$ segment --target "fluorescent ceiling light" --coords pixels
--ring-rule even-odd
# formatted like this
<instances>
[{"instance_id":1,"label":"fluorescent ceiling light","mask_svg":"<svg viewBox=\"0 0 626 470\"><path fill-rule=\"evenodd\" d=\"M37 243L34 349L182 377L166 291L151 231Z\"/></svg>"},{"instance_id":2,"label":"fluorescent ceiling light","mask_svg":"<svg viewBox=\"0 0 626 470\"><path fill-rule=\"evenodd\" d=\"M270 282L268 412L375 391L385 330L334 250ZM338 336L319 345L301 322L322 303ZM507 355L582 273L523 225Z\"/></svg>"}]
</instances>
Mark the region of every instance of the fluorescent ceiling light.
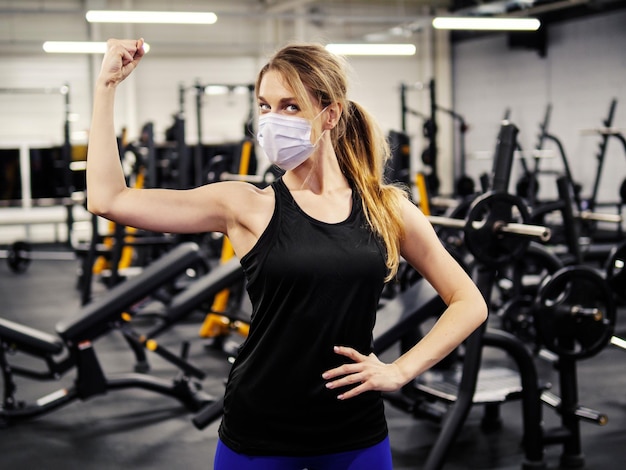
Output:
<instances>
[{"instance_id":1,"label":"fluorescent ceiling light","mask_svg":"<svg viewBox=\"0 0 626 470\"><path fill-rule=\"evenodd\" d=\"M536 31L540 26L540 20L533 18L515 18L493 17L437 17L433 19L432 24L435 29L470 30L496 30L519 31Z\"/></svg>"},{"instance_id":2,"label":"fluorescent ceiling light","mask_svg":"<svg viewBox=\"0 0 626 470\"><path fill-rule=\"evenodd\" d=\"M105 54L107 47L107 42L83 41L46 41L43 45L43 50L48 53L62 53L97 54ZM143 47L145 52L149 52L150 48L149 44L145 43Z\"/></svg>"},{"instance_id":3,"label":"fluorescent ceiling light","mask_svg":"<svg viewBox=\"0 0 626 470\"><path fill-rule=\"evenodd\" d=\"M229 87L224 85L209 85L204 87L204 93L208 95L225 95L229 93Z\"/></svg>"},{"instance_id":4,"label":"fluorescent ceiling light","mask_svg":"<svg viewBox=\"0 0 626 470\"><path fill-rule=\"evenodd\" d=\"M249 93L250 89L249 86L243 85L208 85L203 88L204 93L208 95L223 95L232 94L241 95Z\"/></svg>"},{"instance_id":5,"label":"fluorescent ceiling light","mask_svg":"<svg viewBox=\"0 0 626 470\"><path fill-rule=\"evenodd\" d=\"M414 55L416 52L416 47L412 44L356 44L347 43L343 44L327 44L326 49L336 54L343 55Z\"/></svg>"},{"instance_id":6,"label":"fluorescent ceiling light","mask_svg":"<svg viewBox=\"0 0 626 470\"><path fill-rule=\"evenodd\" d=\"M86 12L86 20L91 23L139 23L162 24L214 24L217 20L217 16L211 12L191 12L169 11L127 11L91 10Z\"/></svg>"}]
</instances>

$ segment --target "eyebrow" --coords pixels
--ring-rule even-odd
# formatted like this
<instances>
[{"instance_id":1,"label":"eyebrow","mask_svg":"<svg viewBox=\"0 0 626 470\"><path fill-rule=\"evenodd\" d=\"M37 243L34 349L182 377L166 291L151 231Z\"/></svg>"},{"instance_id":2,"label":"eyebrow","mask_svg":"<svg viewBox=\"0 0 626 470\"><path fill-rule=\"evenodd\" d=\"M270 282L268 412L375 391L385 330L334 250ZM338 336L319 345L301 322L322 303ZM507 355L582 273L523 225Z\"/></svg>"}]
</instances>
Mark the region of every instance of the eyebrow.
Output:
<instances>
[{"instance_id":1,"label":"eyebrow","mask_svg":"<svg viewBox=\"0 0 626 470\"><path fill-rule=\"evenodd\" d=\"M288 97L280 99L279 104L282 105L288 103L294 103L295 101L296 105L298 101L297 100L295 97ZM263 96L259 95L258 98L259 101L262 101L267 102L267 101Z\"/></svg>"}]
</instances>

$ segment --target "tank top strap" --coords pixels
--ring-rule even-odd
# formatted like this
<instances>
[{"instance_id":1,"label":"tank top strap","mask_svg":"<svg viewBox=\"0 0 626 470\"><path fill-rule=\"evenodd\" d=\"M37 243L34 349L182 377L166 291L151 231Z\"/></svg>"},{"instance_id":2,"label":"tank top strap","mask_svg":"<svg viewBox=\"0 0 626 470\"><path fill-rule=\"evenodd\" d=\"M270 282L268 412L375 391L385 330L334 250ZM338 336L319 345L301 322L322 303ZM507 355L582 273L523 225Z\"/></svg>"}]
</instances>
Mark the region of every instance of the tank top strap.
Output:
<instances>
[{"instance_id":1,"label":"tank top strap","mask_svg":"<svg viewBox=\"0 0 626 470\"><path fill-rule=\"evenodd\" d=\"M344 221L334 224L329 224L320 221L310 216L300 207L281 177L271 183L275 193L276 204L275 213L286 214L287 217L292 217L303 218L308 221L323 225L333 226L346 225L363 225L364 221L364 217L361 213L362 203L357 190L355 188L354 184L350 183L352 194L352 204L350 213Z\"/></svg>"}]
</instances>

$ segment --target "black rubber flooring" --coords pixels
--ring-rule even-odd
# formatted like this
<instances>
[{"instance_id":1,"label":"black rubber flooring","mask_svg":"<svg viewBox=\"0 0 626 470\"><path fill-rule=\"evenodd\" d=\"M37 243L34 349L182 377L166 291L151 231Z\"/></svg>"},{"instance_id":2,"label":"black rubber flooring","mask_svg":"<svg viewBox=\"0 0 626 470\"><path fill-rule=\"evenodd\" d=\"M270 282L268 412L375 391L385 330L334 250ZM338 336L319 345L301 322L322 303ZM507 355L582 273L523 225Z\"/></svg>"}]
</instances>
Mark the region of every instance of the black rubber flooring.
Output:
<instances>
[{"instance_id":1,"label":"black rubber flooring","mask_svg":"<svg viewBox=\"0 0 626 470\"><path fill-rule=\"evenodd\" d=\"M42 416L0 429L0 469L88 469L98 470L128 468L139 469L211 469L218 424L213 423L201 432L190 422L194 415L172 398L146 390L128 389L115 391L83 401L76 401ZM626 351L609 345L602 353L578 363L579 403L607 414L610 421L604 426L581 422L582 442L587 469L626 469ZM28 271L20 276L10 272L4 260L0 260L0 316L51 333L58 321L76 314L80 307L80 294L76 287L78 262L69 261L33 261ZM495 433L484 433L479 425L483 414L481 407L473 408L446 460L445 469L520 469L523 459L520 402L514 401L502 406L503 427ZM441 427L438 423L416 419L388 405L387 410L395 470L421 468ZM204 339L198 338L198 329L203 317L192 317L163 336L160 343L177 352L183 341L190 341L189 360L209 374L202 384L202 389L214 395L221 394L229 365L222 354L207 352ZM106 374L132 371L135 359L123 338L115 332L97 340L94 347ZM48 382L19 378L17 396L24 400L35 400L73 381L74 372L70 371L56 382ZM158 357L150 354L151 374L161 377L176 377L177 370ZM558 468L561 449L559 445L546 448L547 468ZM558 424L558 416L546 406L544 410L545 425ZM94 294L98 295L105 289L95 281Z\"/></svg>"}]
</instances>

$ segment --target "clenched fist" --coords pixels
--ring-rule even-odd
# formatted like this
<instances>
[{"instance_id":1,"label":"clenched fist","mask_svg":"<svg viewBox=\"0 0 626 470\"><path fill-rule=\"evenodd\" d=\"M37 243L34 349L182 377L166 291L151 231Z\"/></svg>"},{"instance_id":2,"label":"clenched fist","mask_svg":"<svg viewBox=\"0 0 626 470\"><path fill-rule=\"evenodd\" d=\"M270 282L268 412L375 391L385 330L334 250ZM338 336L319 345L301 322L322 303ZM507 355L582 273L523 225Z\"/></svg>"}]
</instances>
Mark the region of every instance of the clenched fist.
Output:
<instances>
[{"instance_id":1,"label":"clenched fist","mask_svg":"<svg viewBox=\"0 0 626 470\"><path fill-rule=\"evenodd\" d=\"M124 39L126 40L114 39L107 40L107 50L103 59L98 82L108 87L115 87L120 83L134 70L144 54L144 39Z\"/></svg>"}]
</instances>

